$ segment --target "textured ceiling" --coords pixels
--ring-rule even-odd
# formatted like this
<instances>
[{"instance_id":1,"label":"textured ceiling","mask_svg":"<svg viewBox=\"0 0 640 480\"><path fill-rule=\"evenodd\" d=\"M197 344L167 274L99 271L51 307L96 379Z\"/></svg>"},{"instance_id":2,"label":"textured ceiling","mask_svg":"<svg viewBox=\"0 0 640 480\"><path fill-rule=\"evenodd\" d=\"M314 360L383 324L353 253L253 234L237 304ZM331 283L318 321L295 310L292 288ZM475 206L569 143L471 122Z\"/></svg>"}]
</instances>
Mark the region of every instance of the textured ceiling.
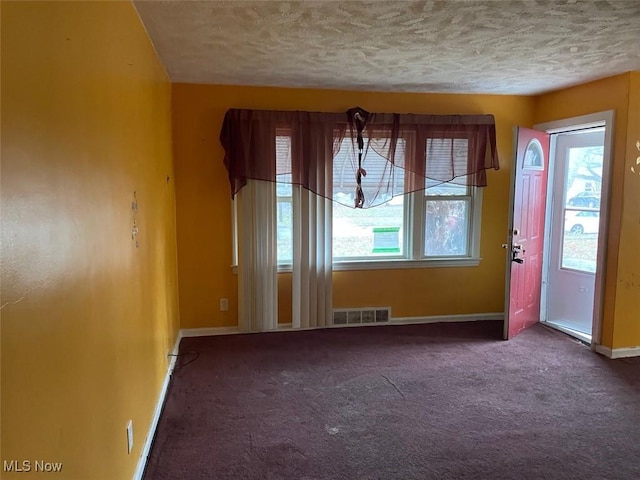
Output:
<instances>
[{"instance_id":1,"label":"textured ceiling","mask_svg":"<svg viewBox=\"0 0 640 480\"><path fill-rule=\"evenodd\" d=\"M534 94L640 68L640 0L557 0L333 1L136 1L135 5L173 82L330 88L383 91L445 92L520 94Z\"/></svg>"}]
</instances>

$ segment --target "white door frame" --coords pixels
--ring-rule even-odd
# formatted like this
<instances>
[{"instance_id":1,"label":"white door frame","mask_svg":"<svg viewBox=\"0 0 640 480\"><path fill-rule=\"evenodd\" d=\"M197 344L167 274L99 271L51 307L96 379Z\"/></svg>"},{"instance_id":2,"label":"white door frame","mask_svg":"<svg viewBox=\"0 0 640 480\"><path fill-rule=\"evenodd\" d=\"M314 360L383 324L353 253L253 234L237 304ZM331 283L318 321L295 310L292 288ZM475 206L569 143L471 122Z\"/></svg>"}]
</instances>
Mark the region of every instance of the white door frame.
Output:
<instances>
[{"instance_id":1,"label":"white door frame","mask_svg":"<svg viewBox=\"0 0 640 480\"><path fill-rule=\"evenodd\" d=\"M601 328L603 312L604 286L608 235L609 203L613 146L613 141L615 110L610 110L534 125L535 130L545 131L551 135L548 186L548 198L545 215L545 232L550 231L551 221L552 201L549 201L551 196L555 169L555 160L556 134L597 127L605 126L605 136L604 141L599 230L597 251L594 296L594 305L591 344L592 351L601 343ZM546 301L549 266L550 236L546 234L543 258L543 279L541 297L541 321L546 315Z\"/></svg>"}]
</instances>

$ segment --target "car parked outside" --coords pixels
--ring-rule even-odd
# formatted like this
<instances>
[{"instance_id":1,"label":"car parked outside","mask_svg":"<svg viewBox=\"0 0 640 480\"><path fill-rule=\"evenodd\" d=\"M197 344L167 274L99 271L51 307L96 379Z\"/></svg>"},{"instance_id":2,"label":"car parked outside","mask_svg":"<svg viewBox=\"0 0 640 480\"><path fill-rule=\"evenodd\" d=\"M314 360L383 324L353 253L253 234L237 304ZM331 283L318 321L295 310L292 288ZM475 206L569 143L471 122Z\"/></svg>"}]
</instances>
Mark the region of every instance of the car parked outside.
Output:
<instances>
[{"instance_id":1,"label":"car parked outside","mask_svg":"<svg viewBox=\"0 0 640 480\"><path fill-rule=\"evenodd\" d=\"M599 227L599 212L593 211L581 211L569 216L571 212L567 212L567 217L565 220L565 232L577 235L593 233L598 233Z\"/></svg>"},{"instance_id":2,"label":"car parked outside","mask_svg":"<svg viewBox=\"0 0 640 480\"><path fill-rule=\"evenodd\" d=\"M571 198L567 202L569 206L583 207L592 208L600 208L600 194L593 192L582 192L577 195Z\"/></svg>"}]
</instances>

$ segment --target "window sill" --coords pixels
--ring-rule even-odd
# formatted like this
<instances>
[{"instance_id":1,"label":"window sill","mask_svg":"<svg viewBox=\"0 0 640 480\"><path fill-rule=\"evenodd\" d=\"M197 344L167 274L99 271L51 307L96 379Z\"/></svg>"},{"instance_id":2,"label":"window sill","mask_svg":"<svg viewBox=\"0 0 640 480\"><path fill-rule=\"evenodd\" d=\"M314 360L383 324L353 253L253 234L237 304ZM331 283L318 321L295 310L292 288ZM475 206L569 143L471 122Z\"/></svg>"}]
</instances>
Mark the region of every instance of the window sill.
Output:
<instances>
[{"instance_id":1,"label":"window sill","mask_svg":"<svg viewBox=\"0 0 640 480\"><path fill-rule=\"evenodd\" d=\"M368 261L350 261L334 262L332 271L386 270L395 269L411 269L434 268L449 268L478 267L482 259L478 257L466 257L464 258L451 258L429 259L414 260L404 259L390 260ZM292 265L278 265L278 273L288 273L292 272ZM234 275L238 273L238 268L236 264L232 267Z\"/></svg>"},{"instance_id":2,"label":"window sill","mask_svg":"<svg viewBox=\"0 0 640 480\"><path fill-rule=\"evenodd\" d=\"M480 258L474 258L467 257L463 258L447 258L431 259L411 260L407 259L374 261L360 261L338 262L333 264L333 271L369 270L406 269L462 267L475 267L479 265L481 260Z\"/></svg>"}]
</instances>

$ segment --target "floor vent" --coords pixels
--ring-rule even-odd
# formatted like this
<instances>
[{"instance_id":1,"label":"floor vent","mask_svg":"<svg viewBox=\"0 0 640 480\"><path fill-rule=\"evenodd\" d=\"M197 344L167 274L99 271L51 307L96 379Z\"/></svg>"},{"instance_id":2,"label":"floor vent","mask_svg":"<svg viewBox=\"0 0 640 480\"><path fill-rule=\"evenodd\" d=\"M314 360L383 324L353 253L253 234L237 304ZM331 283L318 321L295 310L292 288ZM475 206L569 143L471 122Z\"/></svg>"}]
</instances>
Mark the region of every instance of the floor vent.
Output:
<instances>
[{"instance_id":1,"label":"floor vent","mask_svg":"<svg viewBox=\"0 0 640 480\"><path fill-rule=\"evenodd\" d=\"M391 311L390 307L365 307L361 308L339 309L333 310L333 325L359 324L389 323L391 319Z\"/></svg>"}]
</instances>

